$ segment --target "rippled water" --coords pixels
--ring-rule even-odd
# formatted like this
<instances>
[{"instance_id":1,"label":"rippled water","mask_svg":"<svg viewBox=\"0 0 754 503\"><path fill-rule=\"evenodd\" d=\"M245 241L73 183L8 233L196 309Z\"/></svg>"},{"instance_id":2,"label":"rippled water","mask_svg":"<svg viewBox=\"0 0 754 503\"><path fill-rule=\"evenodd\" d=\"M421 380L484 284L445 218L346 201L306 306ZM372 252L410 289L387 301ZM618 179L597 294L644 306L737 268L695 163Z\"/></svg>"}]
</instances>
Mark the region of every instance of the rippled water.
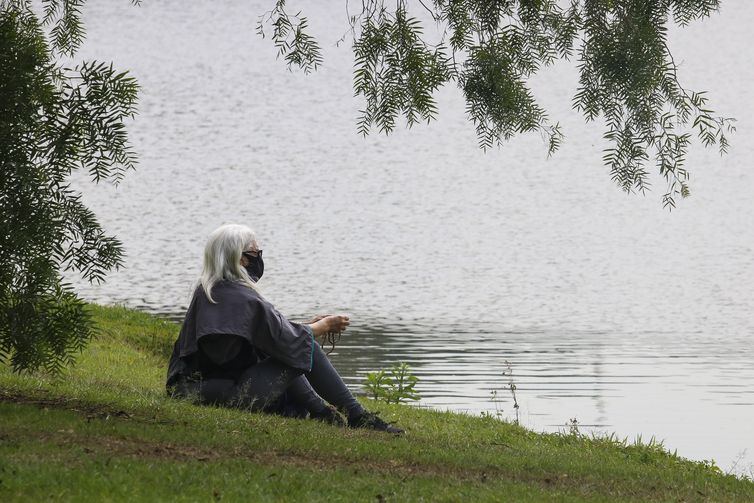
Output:
<instances>
[{"instance_id":1,"label":"rippled water","mask_svg":"<svg viewBox=\"0 0 754 503\"><path fill-rule=\"evenodd\" d=\"M351 312L355 323L332 356L350 383L359 384L365 372L407 360L415 369L425 405L514 417L508 378L501 373L511 366L523 424L538 430L560 430L573 417L583 430L613 431L624 437L655 435L685 457L717 460L725 469L745 449L754 450L754 316L754 254L752 147L753 68L743 48L753 43L754 3L725 1L721 15L670 35L685 84L709 91L715 108L740 120L730 156L696 150L689 159L693 195L671 214L661 208L662 180L648 196L627 196L614 187L601 163L601 126L584 122L568 108L576 85L575 70L565 63L548 70L534 81L534 91L566 133L566 143L555 157L546 161L544 141L536 136L518 138L498 151L480 152L457 89L440 92L441 119L431 125L363 139L354 132L360 102L351 96L351 51L334 45L347 28L342 3L306 7L314 32L324 45L325 67L309 77L287 71L269 42L254 35L257 17L270 7L269 2L152 0L135 9L126 3L101 0L86 4L88 39L81 56L115 61L117 67L131 69L142 85L139 117L130 130L142 163L118 188L78 184L104 225L123 240L129 252L125 268L99 287L78 285L85 297L101 302L126 304L179 319L200 268L200 254L206 234L222 223L246 222L257 230L268 266L263 283L266 295L291 316L338 311Z\"/></svg>"}]
</instances>

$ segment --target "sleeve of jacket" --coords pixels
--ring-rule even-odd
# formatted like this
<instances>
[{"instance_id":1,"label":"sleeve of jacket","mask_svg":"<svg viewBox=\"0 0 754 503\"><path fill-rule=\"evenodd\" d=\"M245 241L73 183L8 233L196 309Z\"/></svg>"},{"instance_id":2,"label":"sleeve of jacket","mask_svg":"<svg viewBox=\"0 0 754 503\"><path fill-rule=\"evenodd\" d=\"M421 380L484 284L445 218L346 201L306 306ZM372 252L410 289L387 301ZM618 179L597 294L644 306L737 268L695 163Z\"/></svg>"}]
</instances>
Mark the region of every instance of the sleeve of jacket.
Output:
<instances>
[{"instance_id":1,"label":"sleeve of jacket","mask_svg":"<svg viewBox=\"0 0 754 503\"><path fill-rule=\"evenodd\" d=\"M255 320L252 337L254 346L261 350L266 354L294 368L307 372L311 370L313 362L313 344L315 344L312 331L310 326L289 321L269 303L260 299L255 315Z\"/></svg>"}]
</instances>

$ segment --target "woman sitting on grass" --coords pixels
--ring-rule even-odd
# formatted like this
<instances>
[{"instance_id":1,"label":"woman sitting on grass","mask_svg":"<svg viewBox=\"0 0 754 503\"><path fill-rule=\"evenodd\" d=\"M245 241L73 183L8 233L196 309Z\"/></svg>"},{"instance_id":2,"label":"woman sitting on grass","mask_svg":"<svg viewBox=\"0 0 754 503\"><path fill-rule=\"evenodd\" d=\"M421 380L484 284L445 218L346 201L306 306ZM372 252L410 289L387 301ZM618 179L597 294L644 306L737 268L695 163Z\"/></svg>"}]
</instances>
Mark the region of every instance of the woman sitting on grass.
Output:
<instances>
[{"instance_id":1,"label":"woman sitting on grass","mask_svg":"<svg viewBox=\"0 0 754 503\"><path fill-rule=\"evenodd\" d=\"M264 272L262 254L253 231L244 225L224 225L210 235L205 247L203 271L187 312L169 363L167 382L168 391L172 396L196 398L200 403L237 407L300 417L308 416L333 424L345 424L337 409L346 414L348 425L396 433L402 432L364 409L353 396L314 338L332 332L342 332L349 324L349 316L335 315L319 317L305 324L291 322L283 316L258 292L256 284Z\"/></svg>"}]
</instances>

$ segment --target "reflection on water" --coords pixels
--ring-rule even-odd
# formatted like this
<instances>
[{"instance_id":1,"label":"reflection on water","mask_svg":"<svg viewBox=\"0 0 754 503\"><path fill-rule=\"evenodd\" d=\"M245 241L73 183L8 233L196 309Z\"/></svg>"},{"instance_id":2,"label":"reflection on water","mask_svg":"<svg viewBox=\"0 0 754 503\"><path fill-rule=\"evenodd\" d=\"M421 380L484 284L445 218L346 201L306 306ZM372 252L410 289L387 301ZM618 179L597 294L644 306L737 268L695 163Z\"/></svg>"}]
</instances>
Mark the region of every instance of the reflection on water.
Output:
<instances>
[{"instance_id":1,"label":"reflection on water","mask_svg":"<svg viewBox=\"0 0 754 503\"><path fill-rule=\"evenodd\" d=\"M181 317L199 270L202 245L209 232L222 223L247 222L257 229L266 258L265 293L284 313L349 312L355 322L332 356L351 384L358 385L366 372L404 360L415 368L424 405L478 413L499 410L509 419L514 414L502 372L511 364L524 425L554 431L574 416L585 429L614 431L623 436L655 435L685 456L717 460L724 468L745 448L754 453L754 356L752 348L754 291L754 170L754 127L754 68L742 48L751 45L754 2L724 2L722 14L683 30L671 30L670 41L688 87L710 91L715 109L740 119L730 156L722 159L714 152L691 152L692 197L671 214L661 208L662 179L647 197L626 197L613 186L601 162L601 129L569 111L577 77L573 67L558 64L533 81L533 92L565 130L566 143L550 161L539 137L522 137L493 152L481 153L457 90L450 87L439 92L440 120L429 126L363 139L355 133L354 119L361 104L351 96L352 55L333 46L347 29L341 2L320 3L308 13L313 32L322 42L326 65L313 76L288 73L269 42L254 35L256 16L269 9L269 1L226 0L222 2L163 0L134 8L127 2L92 0L85 9L88 38L81 57L114 60L116 68L130 68L141 84L140 116L130 129L141 163L117 189L74 181L106 229L122 238L128 252L125 268L99 287L76 283L85 298Z\"/></svg>"},{"instance_id":2,"label":"reflection on water","mask_svg":"<svg viewBox=\"0 0 754 503\"><path fill-rule=\"evenodd\" d=\"M563 431L569 418L577 418L581 431L616 432L629 437L654 435L685 455L702 458L710 452L725 452L732 459L752 442L749 426L754 420L754 349L743 341L716 340L701 334L683 334L683 342L679 345L676 333L653 333L609 334L593 332L550 333L543 331L504 331L492 324L480 324L475 326L455 327L379 326L365 330L357 328L343 337L332 357L350 383L361 384L367 371L388 367L394 362L407 361L421 380L418 386L423 405L467 411L473 413L501 411L504 417L514 419L513 399L507 389L508 377L502 375L510 362L523 424L538 430ZM743 433L731 438L718 432L728 427Z\"/></svg>"}]
</instances>

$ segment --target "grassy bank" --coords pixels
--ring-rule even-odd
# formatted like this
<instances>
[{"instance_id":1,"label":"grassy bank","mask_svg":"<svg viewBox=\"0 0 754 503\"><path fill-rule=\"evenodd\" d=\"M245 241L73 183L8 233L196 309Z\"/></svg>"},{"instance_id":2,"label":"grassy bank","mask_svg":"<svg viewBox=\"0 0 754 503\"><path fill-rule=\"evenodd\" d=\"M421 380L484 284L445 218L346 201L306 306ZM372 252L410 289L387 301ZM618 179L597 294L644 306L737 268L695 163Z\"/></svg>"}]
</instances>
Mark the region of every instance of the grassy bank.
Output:
<instances>
[{"instance_id":1,"label":"grassy bank","mask_svg":"<svg viewBox=\"0 0 754 503\"><path fill-rule=\"evenodd\" d=\"M163 385L167 360L178 326L135 311L118 308L92 307L102 333L80 357L77 365L61 376L18 376L0 366L0 501L419 501L604 502L654 501L754 502L754 483L720 473L716 468L675 457L652 445L624 445L611 439L592 439L574 435L538 434L499 420L423 410L411 407L368 403L368 407L408 429L401 438L370 431L341 429L315 422L202 406L166 398Z\"/></svg>"}]
</instances>

